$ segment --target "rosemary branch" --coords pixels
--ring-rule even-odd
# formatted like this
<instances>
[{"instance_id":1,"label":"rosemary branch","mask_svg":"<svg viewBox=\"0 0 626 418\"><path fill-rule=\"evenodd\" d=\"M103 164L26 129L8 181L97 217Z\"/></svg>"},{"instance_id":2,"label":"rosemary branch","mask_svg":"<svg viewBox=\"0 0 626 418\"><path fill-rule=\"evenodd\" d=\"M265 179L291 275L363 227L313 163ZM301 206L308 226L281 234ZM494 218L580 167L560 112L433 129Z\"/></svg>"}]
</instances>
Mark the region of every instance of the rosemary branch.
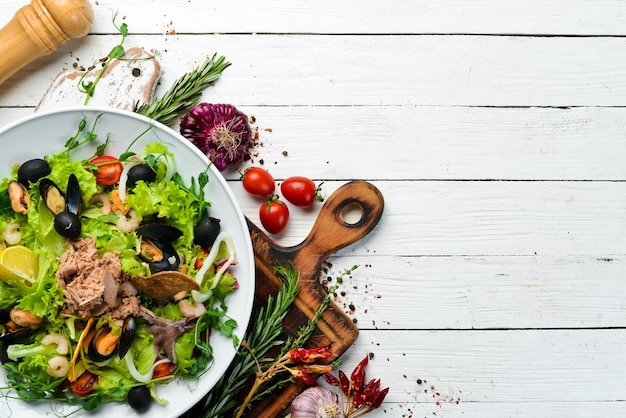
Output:
<instances>
[{"instance_id":1,"label":"rosemary branch","mask_svg":"<svg viewBox=\"0 0 626 418\"><path fill-rule=\"evenodd\" d=\"M282 322L296 297L299 291L298 274L292 264L288 269L277 263L274 268L283 283L275 298L271 294L268 298L266 306L258 310L245 338L245 342L249 350L241 346L229 370L217 383L209 394L204 403L202 413L203 418L214 418L226 416L237 406L238 397L245 388L249 377L253 376L257 370L257 364L255 358L263 358L271 348L283 344L278 339L283 331Z\"/></svg>"},{"instance_id":2,"label":"rosemary branch","mask_svg":"<svg viewBox=\"0 0 626 418\"><path fill-rule=\"evenodd\" d=\"M166 125L170 125L179 115L187 111L197 104L202 95L202 91L221 76L222 72L231 64L222 56L216 59L216 53L210 58L209 58L201 65L178 79L162 97L157 99L150 104L144 104L135 111L145 116L149 117Z\"/></svg>"}]
</instances>

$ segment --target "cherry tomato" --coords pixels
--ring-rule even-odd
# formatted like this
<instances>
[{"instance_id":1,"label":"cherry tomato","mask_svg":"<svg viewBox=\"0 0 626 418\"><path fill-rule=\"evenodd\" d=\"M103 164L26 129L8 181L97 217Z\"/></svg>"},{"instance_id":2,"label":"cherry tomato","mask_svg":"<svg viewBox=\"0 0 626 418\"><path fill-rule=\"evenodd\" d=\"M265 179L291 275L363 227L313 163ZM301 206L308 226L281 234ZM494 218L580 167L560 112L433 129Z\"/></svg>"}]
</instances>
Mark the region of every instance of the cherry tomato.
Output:
<instances>
[{"instance_id":1,"label":"cherry tomato","mask_svg":"<svg viewBox=\"0 0 626 418\"><path fill-rule=\"evenodd\" d=\"M261 197L267 197L273 195L275 188L275 183L273 177L268 171L258 167L250 167L242 174L243 185L244 189L250 194Z\"/></svg>"},{"instance_id":2,"label":"cherry tomato","mask_svg":"<svg viewBox=\"0 0 626 418\"><path fill-rule=\"evenodd\" d=\"M94 391L94 387L98 380L98 376L88 371L84 371L74 382L68 382L68 386L76 396L86 396L90 394Z\"/></svg>"},{"instance_id":3,"label":"cherry tomato","mask_svg":"<svg viewBox=\"0 0 626 418\"><path fill-rule=\"evenodd\" d=\"M173 375L175 370L176 370L176 366L173 362L169 361L158 364L153 371L152 379L156 379L159 378Z\"/></svg>"},{"instance_id":4,"label":"cherry tomato","mask_svg":"<svg viewBox=\"0 0 626 418\"><path fill-rule=\"evenodd\" d=\"M96 178L96 184L107 186L114 185L119 182L123 168L122 164L113 156L104 155L92 158L89 162L90 168Z\"/></svg>"},{"instance_id":5,"label":"cherry tomato","mask_svg":"<svg viewBox=\"0 0 626 418\"><path fill-rule=\"evenodd\" d=\"M287 224L289 216L289 211L285 203L279 200L270 200L261 206L259 212L260 221L265 229L272 234L277 234L283 231Z\"/></svg>"},{"instance_id":6,"label":"cherry tomato","mask_svg":"<svg viewBox=\"0 0 626 418\"><path fill-rule=\"evenodd\" d=\"M312 180L301 176L293 176L284 180L280 186L283 197L288 201L296 206L303 207L309 207L316 201L323 201L323 199L319 193L319 189Z\"/></svg>"}]
</instances>

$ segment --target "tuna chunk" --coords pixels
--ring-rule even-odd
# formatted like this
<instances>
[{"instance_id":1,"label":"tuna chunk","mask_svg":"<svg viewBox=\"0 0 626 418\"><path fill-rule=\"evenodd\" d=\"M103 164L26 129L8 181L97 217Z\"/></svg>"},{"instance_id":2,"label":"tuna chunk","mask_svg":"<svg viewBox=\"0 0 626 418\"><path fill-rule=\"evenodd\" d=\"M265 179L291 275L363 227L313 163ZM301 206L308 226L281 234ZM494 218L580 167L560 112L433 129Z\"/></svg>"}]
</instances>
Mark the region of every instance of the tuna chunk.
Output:
<instances>
[{"instance_id":1,"label":"tuna chunk","mask_svg":"<svg viewBox=\"0 0 626 418\"><path fill-rule=\"evenodd\" d=\"M135 295L132 291L132 284L128 283L122 271L118 253L107 253L99 257L96 250L94 237L68 243L67 251L59 257L59 268L57 272L57 283L63 288L67 303L67 310L71 313L76 313L84 318L106 314L114 319L121 319L130 314L135 315L139 313L139 304ZM127 289L120 293L120 288Z\"/></svg>"}]
</instances>

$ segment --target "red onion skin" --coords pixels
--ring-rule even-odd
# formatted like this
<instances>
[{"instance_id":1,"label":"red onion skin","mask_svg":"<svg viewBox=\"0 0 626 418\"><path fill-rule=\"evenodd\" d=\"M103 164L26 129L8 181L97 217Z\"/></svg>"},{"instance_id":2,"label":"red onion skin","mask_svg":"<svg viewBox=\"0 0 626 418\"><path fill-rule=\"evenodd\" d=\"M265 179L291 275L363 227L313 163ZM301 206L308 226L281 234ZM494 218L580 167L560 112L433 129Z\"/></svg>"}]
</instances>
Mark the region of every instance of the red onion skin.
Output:
<instances>
[{"instance_id":1,"label":"red onion skin","mask_svg":"<svg viewBox=\"0 0 626 418\"><path fill-rule=\"evenodd\" d=\"M246 152L251 143L251 129L248 121L248 117L234 106L229 104L218 104L200 103L192 108L181 120L180 129L181 134L199 148L220 171L224 170L230 165L235 165L243 161Z\"/></svg>"}]
</instances>

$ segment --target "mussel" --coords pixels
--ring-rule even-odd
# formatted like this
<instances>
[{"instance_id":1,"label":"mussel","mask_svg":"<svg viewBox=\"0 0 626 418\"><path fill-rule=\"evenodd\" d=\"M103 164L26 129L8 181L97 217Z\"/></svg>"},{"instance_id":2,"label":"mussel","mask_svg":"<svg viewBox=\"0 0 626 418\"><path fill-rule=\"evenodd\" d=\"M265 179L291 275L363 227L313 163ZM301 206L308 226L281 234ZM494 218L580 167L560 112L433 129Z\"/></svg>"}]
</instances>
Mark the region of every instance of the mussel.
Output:
<instances>
[{"instance_id":1,"label":"mussel","mask_svg":"<svg viewBox=\"0 0 626 418\"><path fill-rule=\"evenodd\" d=\"M175 249L170 243L156 240L151 240L144 238L142 238L140 256L149 266L151 272L153 273L171 270L177 270L180 264L180 258Z\"/></svg>"},{"instance_id":2,"label":"mussel","mask_svg":"<svg viewBox=\"0 0 626 418\"><path fill-rule=\"evenodd\" d=\"M2 332L0 335L0 342L8 342L25 336L33 332L35 328L31 328L19 325L12 319L11 314L12 310L6 309L2 309L0 312L0 323L2 326Z\"/></svg>"},{"instance_id":3,"label":"mussel","mask_svg":"<svg viewBox=\"0 0 626 418\"><path fill-rule=\"evenodd\" d=\"M166 242L172 242L179 238L183 235L183 232L179 229L170 225L158 223L154 223L139 227L136 232L140 237L152 240L156 240Z\"/></svg>"},{"instance_id":4,"label":"mussel","mask_svg":"<svg viewBox=\"0 0 626 418\"><path fill-rule=\"evenodd\" d=\"M11 204L11 207L15 212L25 214L28 212L30 205L30 197L28 191L24 185L17 181L11 181L8 185L8 193Z\"/></svg>"},{"instance_id":5,"label":"mussel","mask_svg":"<svg viewBox=\"0 0 626 418\"><path fill-rule=\"evenodd\" d=\"M74 239L79 237L81 232L80 212L82 204L82 195L77 177L72 172L68 179L66 192L64 195L59 187L52 181L46 178L41 179L39 188L41 196L49 210L55 215L54 222L54 227L57 233L66 238Z\"/></svg>"},{"instance_id":6,"label":"mussel","mask_svg":"<svg viewBox=\"0 0 626 418\"><path fill-rule=\"evenodd\" d=\"M80 217L80 212L82 204L82 195L79 182L75 174L72 173L68 178L66 194L66 209L70 212Z\"/></svg>"},{"instance_id":7,"label":"mussel","mask_svg":"<svg viewBox=\"0 0 626 418\"><path fill-rule=\"evenodd\" d=\"M165 224L160 224L156 223L143 226L137 229L137 233L142 239L140 249L140 258L148 264L152 273L178 269L180 262L180 258L175 249L171 243L182 236L182 231L175 227Z\"/></svg>"},{"instance_id":8,"label":"mussel","mask_svg":"<svg viewBox=\"0 0 626 418\"><path fill-rule=\"evenodd\" d=\"M66 199L63 193L55 183L51 180L47 178L42 178L39 184L39 189L41 197L48 208L54 215L58 215L60 213L65 210L66 204Z\"/></svg>"},{"instance_id":9,"label":"mussel","mask_svg":"<svg viewBox=\"0 0 626 418\"><path fill-rule=\"evenodd\" d=\"M90 359L96 362L103 362L108 360L117 354L121 359L125 356L131 346L137 330L134 317L129 316L124 321L121 332L115 332L110 326L106 324L94 331L88 343L87 349L87 353Z\"/></svg>"},{"instance_id":10,"label":"mussel","mask_svg":"<svg viewBox=\"0 0 626 418\"><path fill-rule=\"evenodd\" d=\"M17 172L17 178L20 183L26 187L29 187L30 183L35 183L40 179L47 176L51 173L51 169L49 165L45 160L36 158L29 160L20 165Z\"/></svg>"}]
</instances>

